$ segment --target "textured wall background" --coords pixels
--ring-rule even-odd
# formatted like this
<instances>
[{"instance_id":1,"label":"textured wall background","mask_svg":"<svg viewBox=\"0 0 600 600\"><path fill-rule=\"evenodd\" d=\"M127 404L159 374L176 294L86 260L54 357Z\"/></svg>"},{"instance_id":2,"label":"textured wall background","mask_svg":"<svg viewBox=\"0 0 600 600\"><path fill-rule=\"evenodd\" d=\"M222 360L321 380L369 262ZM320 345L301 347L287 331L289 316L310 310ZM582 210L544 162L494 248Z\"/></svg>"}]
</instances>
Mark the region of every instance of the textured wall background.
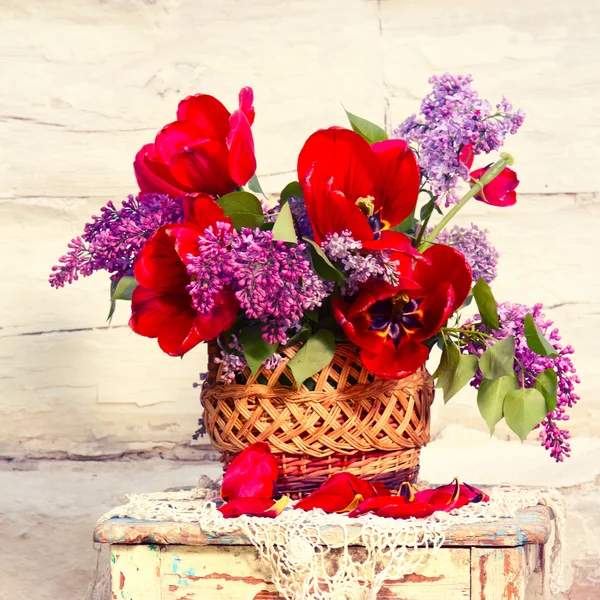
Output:
<instances>
[{"instance_id":1,"label":"textured wall background","mask_svg":"<svg viewBox=\"0 0 600 600\"><path fill-rule=\"evenodd\" d=\"M540 300L577 352L575 358L582 380L580 405L571 412L576 454L571 467L552 465L535 440L497 457L499 472L514 482L527 482L542 471L548 484L576 486L585 482L595 503L584 514L600 515L594 479L599 469L600 395L594 346L600 320L600 278L598 274L600 189L596 175L600 134L600 7L596 1L507 0L500 5L472 0L279 0L0 0L0 240L3 292L0 296L0 456L6 459L101 458L136 455L199 459L205 454L188 446L200 412L196 391L191 387L207 358L200 347L179 361L162 355L154 341L133 336L126 326L128 306L120 304L111 328L106 325L108 282L101 274L60 291L48 288L48 270L89 216L109 199L117 201L137 190L131 164L136 151L173 117L179 99L203 90L234 106L239 88L250 84L255 90L257 117L254 129L262 186L273 193L294 177L295 158L305 138L316 128L345 123L342 107L390 127L417 110L431 72L472 73L482 95L494 101L504 94L529 114L522 131L507 143L521 180L519 203L506 211L473 203L460 219L484 224L501 253L500 274L494 286L497 298L533 303ZM437 403L432 426L454 461L435 473L464 472L472 466L473 449L459 446L469 439L494 462L498 448L473 430L486 431L471 394L466 393L445 407ZM581 526L578 557L600 556L598 542L582 549L589 525ZM594 585L585 582L570 600L586 600Z\"/></svg>"}]
</instances>

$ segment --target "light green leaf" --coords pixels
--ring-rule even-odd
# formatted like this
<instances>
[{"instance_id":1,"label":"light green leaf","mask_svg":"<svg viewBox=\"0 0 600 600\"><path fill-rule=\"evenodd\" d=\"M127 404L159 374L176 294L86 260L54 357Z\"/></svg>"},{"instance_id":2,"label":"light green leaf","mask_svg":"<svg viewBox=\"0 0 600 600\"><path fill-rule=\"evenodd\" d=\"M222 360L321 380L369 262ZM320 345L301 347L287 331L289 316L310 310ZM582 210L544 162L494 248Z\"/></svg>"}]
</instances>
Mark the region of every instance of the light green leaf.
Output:
<instances>
[{"instance_id":1,"label":"light green leaf","mask_svg":"<svg viewBox=\"0 0 600 600\"><path fill-rule=\"evenodd\" d=\"M116 289L117 283L118 285L118 280L110 280L110 307L109 312L107 317L107 321L110 325L111 322L116 309L116 301L112 299L112 297Z\"/></svg>"},{"instance_id":2,"label":"light green leaf","mask_svg":"<svg viewBox=\"0 0 600 600\"><path fill-rule=\"evenodd\" d=\"M287 184L281 192L280 197L282 205L286 201L291 197L303 197L303 191L301 186L298 181L294 181Z\"/></svg>"},{"instance_id":3,"label":"light green leaf","mask_svg":"<svg viewBox=\"0 0 600 600\"><path fill-rule=\"evenodd\" d=\"M388 140L388 136L384 129L377 125L367 120L357 116L344 109L353 130L360 135L370 144L380 141Z\"/></svg>"},{"instance_id":4,"label":"light green leaf","mask_svg":"<svg viewBox=\"0 0 600 600\"><path fill-rule=\"evenodd\" d=\"M312 332L311 326L305 323L297 333L290 337L284 347L289 347L294 345L302 341L306 341L310 336Z\"/></svg>"},{"instance_id":5,"label":"light green leaf","mask_svg":"<svg viewBox=\"0 0 600 600\"><path fill-rule=\"evenodd\" d=\"M497 304L490 287L481 276L471 291L475 299L483 322L488 328L495 329L499 329L499 319L497 311Z\"/></svg>"},{"instance_id":6,"label":"light green leaf","mask_svg":"<svg viewBox=\"0 0 600 600\"><path fill-rule=\"evenodd\" d=\"M556 408L557 404L558 377L556 371L552 368L548 368L540 373L537 377L534 383L534 388L540 391L544 397L547 404L547 412L551 412Z\"/></svg>"},{"instance_id":7,"label":"light green leaf","mask_svg":"<svg viewBox=\"0 0 600 600\"><path fill-rule=\"evenodd\" d=\"M254 176L248 181L247 186L252 192L259 193L266 197L266 196L261 186L257 176L255 173Z\"/></svg>"},{"instance_id":8,"label":"light green leaf","mask_svg":"<svg viewBox=\"0 0 600 600\"><path fill-rule=\"evenodd\" d=\"M303 240L308 244L308 248L310 253L313 266L319 276L327 281L342 283L347 279L339 270L337 270L317 243L310 239L304 236Z\"/></svg>"},{"instance_id":9,"label":"light green leaf","mask_svg":"<svg viewBox=\"0 0 600 600\"><path fill-rule=\"evenodd\" d=\"M264 216L261 204L258 198L251 193L250 192L233 192L219 198L217 202L223 210L225 215L231 218L234 227L238 229L245 227L253 229L261 226L264 220Z\"/></svg>"},{"instance_id":10,"label":"light green leaf","mask_svg":"<svg viewBox=\"0 0 600 600\"><path fill-rule=\"evenodd\" d=\"M295 244L299 242L295 230L291 210L289 204L285 203L281 208L274 225L273 230L273 239Z\"/></svg>"},{"instance_id":11,"label":"light green leaf","mask_svg":"<svg viewBox=\"0 0 600 600\"><path fill-rule=\"evenodd\" d=\"M554 347L545 337L536 324L532 315L527 313L524 323L524 332L528 346L531 350L539 355L554 358L558 356L558 353Z\"/></svg>"},{"instance_id":12,"label":"light green leaf","mask_svg":"<svg viewBox=\"0 0 600 600\"><path fill-rule=\"evenodd\" d=\"M268 344L262 337L262 325L253 325L242 329L239 335L239 340L242 346L244 356L254 376L257 373L261 365L276 351L278 344Z\"/></svg>"},{"instance_id":13,"label":"light green leaf","mask_svg":"<svg viewBox=\"0 0 600 600\"><path fill-rule=\"evenodd\" d=\"M300 389L304 381L320 371L330 363L334 356L336 347L333 332L324 329L317 332L307 340L307 341L288 363L296 381L297 389Z\"/></svg>"},{"instance_id":14,"label":"light green leaf","mask_svg":"<svg viewBox=\"0 0 600 600\"><path fill-rule=\"evenodd\" d=\"M445 344L439 365L432 377L437 378L435 386L437 388L442 388L444 392L451 387L455 372L458 366L460 359L460 351L456 345L453 342L449 341Z\"/></svg>"},{"instance_id":15,"label":"light green leaf","mask_svg":"<svg viewBox=\"0 0 600 600\"><path fill-rule=\"evenodd\" d=\"M111 301L120 300L131 300L132 295L133 291L137 286L137 282L134 277L128 276L124 276L117 281L113 289L111 284Z\"/></svg>"},{"instance_id":16,"label":"light green leaf","mask_svg":"<svg viewBox=\"0 0 600 600\"><path fill-rule=\"evenodd\" d=\"M517 378L513 375L496 378L491 380L487 379L483 379L479 387L477 397L477 402L480 413L486 422L490 431L490 435L494 433L495 426L503 417L504 402L507 394L519 388Z\"/></svg>"},{"instance_id":17,"label":"light green leaf","mask_svg":"<svg viewBox=\"0 0 600 600\"><path fill-rule=\"evenodd\" d=\"M504 404L504 414L506 423L514 433L516 433L522 442L537 424L538 425L547 415L547 406L546 401L543 395L539 390L532 388L523 388L511 392L506 396Z\"/></svg>"},{"instance_id":18,"label":"light green leaf","mask_svg":"<svg viewBox=\"0 0 600 600\"><path fill-rule=\"evenodd\" d=\"M495 379L500 377L512 375L514 372L514 356L515 342L514 337L509 337L495 343L484 352L480 359L479 367L486 379Z\"/></svg>"},{"instance_id":19,"label":"light green leaf","mask_svg":"<svg viewBox=\"0 0 600 600\"><path fill-rule=\"evenodd\" d=\"M450 385L444 388L444 402L446 403L471 380L477 371L478 367L478 359L476 355L463 355L461 354Z\"/></svg>"}]
</instances>

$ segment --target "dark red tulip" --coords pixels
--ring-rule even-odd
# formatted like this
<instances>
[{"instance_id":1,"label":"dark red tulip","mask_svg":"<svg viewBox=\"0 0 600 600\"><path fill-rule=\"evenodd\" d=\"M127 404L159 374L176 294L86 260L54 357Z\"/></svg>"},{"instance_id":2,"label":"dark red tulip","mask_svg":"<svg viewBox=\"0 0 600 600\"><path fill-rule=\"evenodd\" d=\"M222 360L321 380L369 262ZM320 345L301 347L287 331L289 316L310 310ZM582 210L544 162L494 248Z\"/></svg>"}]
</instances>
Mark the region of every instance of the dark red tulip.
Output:
<instances>
[{"instance_id":1,"label":"dark red tulip","mask_svg":"<svg viewBox=\"0 0 600 600\"><path fill-rule=\"evenodd\" d=\"M398 224L411 214L416 204L420 183L419 168L414 154L404 140L386 140L369 145L361 136L350 130L335 127L317 131L309 137L300 153L298 161L298 178L303 189L307 213L313 228L315 241L320 244L327 234L349 230L356 240L365 242L380 238L382 232Z\"/></svg>"},{"instance_id":2,"label":"dark red tulip","mask_svg":"<svg viewBox=\"0 0 600 600\"><path fill-rule=\"evenodd\" d=\"M320 509L328 513L340 513L352 511L362 501L382 493L388 492L382 484L374 485L360 479L354 475L346 472L342 472L332 476L319 488L308 496L298 501L294 508L307 511L314 509Z\"/></svg>"},{"instance_id":3,"label":"dark red tulip","mask_svg":"<svg viewBox=\"0 0 600 600\"><path fill-rule=\"evenodd\" d=\"M512 169L505 167L502 172L489 183L483 187L483 190L475 196L476 199L490 205L501 207L513 206L517 200L516 192L515 190L519 183L517 175ZM473 171L470 175L475 180L480 179L491 165L487 167Z\"/></svg>"},{"instance_id":4,"label":"dark red tulip","mask_svg":"<svg viewBox=\"0 0 600 600\"><path fill-rule=\"evenodd\" d=\"M221 497L228 501L247 497L269 499L274 495L275 487L278 476L278 469L277 462L267 443L258 442L249 446L235 457L225 472L221 489Z\"/></svg>"},{"instance_id":5,"label":"dark red tulip","mask_svg":"<svg viewBox=\"0 0 600 600\"><path fill-rule=\"evenodd\" d=\"M201 342L212 339L233 325L239 306L232 289L225 288L215 296L215 305L208 314L198 315L194 309L186 287L191 282L186 267L189 255L198 256L198 237L203 234L206 228L214 225L217 221L230 222L216 202L209 196L202 194L187 198L184 206L186 223L161 226L150 238L142 248L134 267L134 274L138 284L132 295L132 315L129 322L131 329L140 335L157 339L162 350L172 356L181 356Z\"/></svg>"},{"instance_id":6,"label":"dark red tulip","mask_svg":"<svg viewBox=\"0 0 600 600\"><path fill-rule=\"evenodd\" d=\"M205 93L187 97L179 104L176 121L165 126L157 135L154 143L145 145L137 154L134 164L135 173L141 191L145 193L164 193L174 196L199 192L214 195L223 195L246 183L255 174L256 164L251 126L254 119L253 96L252 88L241 89L239 96L239 109L231 114L219 100Z\"/></svg>"},{"instance_id":7,"label":"dark red tulip","mask_svg":"<svg viewBox=\"0 0 600 600\"><path fill-rule=\"evenodd\" d=\"M277 517L284 509L289 501L289 497L285 496L276 502L271 499L255 497L244 497L235 499L228 502L217 509L226 518L235 518L244 515L248 516L272 518Z\"/></svg>"},{"instance_id":8,"label":"dark red tulip","mask_svg":"<svg viewBox=\"0 0 600 600\"><path fill-rule=\"evenodd\" d=\"M352 303L340 298L333 299L333 312L335 318L351 341L361 348L361 361L375 375L384 379L393 379L407 377L421 367L428 358L429 349L421 343L436 334L455 310L462 305L470 290L472 282L471 271L462 254L447 245L433 245L422 254L427 261L418 261L409 278L401 278L397 287L380 280L371 280L365 283Z\"/></svg>"}]
</instances>

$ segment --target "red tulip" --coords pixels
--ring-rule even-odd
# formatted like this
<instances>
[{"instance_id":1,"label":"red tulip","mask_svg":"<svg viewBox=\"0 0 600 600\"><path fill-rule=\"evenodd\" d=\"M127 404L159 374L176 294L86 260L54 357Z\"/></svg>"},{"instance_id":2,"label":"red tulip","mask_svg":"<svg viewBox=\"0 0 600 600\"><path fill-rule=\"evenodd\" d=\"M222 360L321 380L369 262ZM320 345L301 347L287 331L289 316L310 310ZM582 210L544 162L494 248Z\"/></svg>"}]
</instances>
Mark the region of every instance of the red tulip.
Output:
<instances>
[{"instance_id":1,"label":"red tulip","mask_svg":"<svg viewBox=\"0 0 600 600\"><path fill-rule=\"evenodd\" d=\"M254 119L253 94L251 87L241 89L239 96L239 109L231 114L220 101L210 95L202 94L187 97L179 104L176 121L165 126L157 135L154 143L145 145L136 155L134 169L140 190L145 193L164 193L174 196L198 192L214 195L223 195L246 183L255 174L256 164L251 126Z\"/></svg>"},{"instance_id":2,"label":"red tulip","mask_svg":"<svg viewBox=\"0 0 600 600\"><path fill-rule=\"evenodd\" d=\"M314 509L320 509L328 513L340 513L352 511L362 501L382 493L389 493L382 484L373 485L360 479L354 475L343 471L332 476L314 492L299 501L293 508L308 511Z\"/></svg>"},{"instance_id":3,"label":"red tulip","mask_svg":"<svg viewBox=\"0 0 600 600\"><path fill-rule=\"evenodd\" d=\"M303 189L307 213L313 228L315 241L320 244L327 234L349 230L355 239L364 242L381 238L381 233L402 222L413 210L416 204L420 183L419 168L414 154L404 140L389 140L375 143L370 146L361 136L349 130L340 128L331 128L318 131L310 136L300 153L298 161L298 178Z\"/></svg>"},{"instance_id":4,"label":"red tulip","mask_svg":"<svg viewBox=\"0 0 600 600\"><path fill-rule=\"evenodd\" d=\"M489 501L489 496L481 491L466 484L460 484L457 478L452 484L436 488L420 491L414 494L384 498L373 498L360 504L349 516L354 517L369 513L382 517L399 518L425 518L438 511L449 512L470 503L485 502Z\"/></svg>"},{"instance_id":5,"label":"red tulip","mask_svg":"<svg viewBox=\"0 0 600 600\"><path fill-rule=\"evenodd\" d=\"M370 280L365 283L352 304L338 297L333 300L333 310L335 318L351 341L361 348L361 359L366 368L379 378L386 379L403 378L415 372L428 359L429 349L421 343L436 334L455 310L462 305L470 290L472 282L471 270L461 253L446 245L433 245L422 254L428 260L418 262L409 278L401 278L397 287L380 280Z\"/></svg>"},{"instance_id":6,"label":"red tulip","mask_svg":"<svg viewBox=\"0 0 600 600\"><path fill-rule=\"evenodd\" d=\"M483 190L475 196L476 199L490 205L502 207L512 206L517 202L515 190L519 183L516 173L512 169L505 167L502 172L489 183L483 187ZM470 175L475 180L479 180L491 165L487 167L473 171Z\"/></svg>"},{"instance_id":7,"label":"red tulip","mask_svg":"<svg viewBox=\"0 0 600 600\"><path fill-rule=\"evenodd\" d=\"M284 496L276 502L272 499L247 497L239 498L230 501L223 505L217 509L226 518L235 518L244 515L258 517L274 518L280 514L289 502L289 497Z\"/></svg>"},{"instance_id":8,"label":"red tulip","mask_svg":"<svg viewBox=\"0 0 600 600\"><path fill-rule=\"evenodd\" d=\"M186 267L189 255L198 256L198 237L204 233L205 229L218 221L230 222L216 202L209 196L202 194L195 197L188 197L185 204L186 222L182 224L170 224L159 228L144 245L135 263L134 274L138 284L132 295L132 314L129 324L132 330L140 335L158 339L159 345L164 352L173 356L181 356L201 342L211 340L234 324L239 305L231 288L225 288L215 297L215 305L208 314L198 315L194 309L186 287L191 282Z\"/></svg>"},{"instance_id":9,"label":"red tulip","mask_svg":"<svg viewBox=\"0 0 600 600\"><path fill-rule=\"evenodd\" d=\"M233 500L246 497L269 499L273 496L278 475L277 461L271 452L267 443L258 442L249 446L232 460L224 476L221 491L221 497L225 500Z\"/></svg>"}]
</instances>

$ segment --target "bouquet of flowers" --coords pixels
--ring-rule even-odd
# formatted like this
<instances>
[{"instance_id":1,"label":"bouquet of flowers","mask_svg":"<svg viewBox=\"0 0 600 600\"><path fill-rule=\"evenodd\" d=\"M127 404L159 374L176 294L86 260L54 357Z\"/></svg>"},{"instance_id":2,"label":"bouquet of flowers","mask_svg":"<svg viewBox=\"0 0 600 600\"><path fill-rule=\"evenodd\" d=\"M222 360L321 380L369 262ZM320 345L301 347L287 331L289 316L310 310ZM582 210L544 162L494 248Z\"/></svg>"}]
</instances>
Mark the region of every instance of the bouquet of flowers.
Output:
<instances>
[{"instance_id":1,"label":"bouquet of flowers","mask_svg":"<svg viewBox=\"0 0 600 600\"><path fill-rule=\"evenodd\" d=\"M216 342L222 382L242 384L260 369L273 372L282 361L284 348L299 348L278 381L282 386L310 387L313 375L330 364L339 342L354 344L361 363L379 380L401 380L422 368L435 345L441 349L441 362L432 377L447 401L469 382L477 389L477 405L491 432L502 418L521 439L538 426L543 444L558 462L569 454L568 432L559 427L578 398L573 389L578 380L571 359L572 347L560 345L560 337L538 304L531 308L508 302L497 304L489 285L495 277L498 254L478 226L446 228L451 220L470 199L503 208L516 204L518 181L510 154L502 154L491 164L480 158L501 149L507 135L516 133L525 117L504 98L494 107L471 88L471 77L446 75L431 77L432 90L422 101L419 113L407 118L389 137L381 127L347 112L351 128L332 127L312 133L300 151L297 166L298 179L288 184L273 203L263 192L257 178L252 127L255 116L252 90L244 87L239 94L239 107L231 114L218 99L204 93L188 97L178 105L177 120L165 126L135 157L134 168L140 192L127 198L119 209L110 201L73 241L49 278L56 289L101 269L111 273L111 317L116 300L131 300L131 330L157 341L164 353L180 357L205 340ZM479 313L465 320L461 314L473 299Z\"/></svg>"}]
</instances>

